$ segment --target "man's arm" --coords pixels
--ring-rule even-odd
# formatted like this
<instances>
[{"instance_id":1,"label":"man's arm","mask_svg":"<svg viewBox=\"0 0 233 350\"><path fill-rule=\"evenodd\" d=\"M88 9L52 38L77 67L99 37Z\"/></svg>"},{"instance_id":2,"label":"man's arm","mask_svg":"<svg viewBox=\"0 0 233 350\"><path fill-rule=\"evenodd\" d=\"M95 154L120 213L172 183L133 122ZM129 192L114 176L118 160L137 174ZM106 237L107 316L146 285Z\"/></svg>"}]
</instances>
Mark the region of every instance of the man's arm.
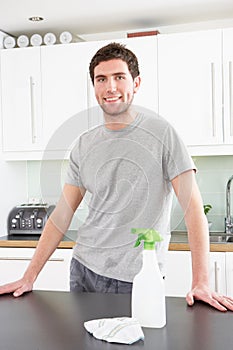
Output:
<instances>
[{"instance_id":1,"label":"man's arm","mask_svg":"<svg viewBox=\"0 0 233 350\"><path fill-rule=\"evenodd\" d=\"M192 286L191 290L186 297L187 302L190 306L194 304L194 300L201 300L221 311L225 311L228 309L233 310L233 299L211 291L209 287L209 236L208 225L206 217L204 214L202 199L195 179L194 173L192 170L183 173L172 180L172 184L177 197L183 210L186 226L188 231L188 235L192 259Z\"/></svg>"},{"instance_id":2,"label":"man's arm","mask_svg":"<svg viewBox=\"0 0 233 350\"><path fill-rule=\"evenodd\" d=\"M14 296L19 296L26 292L31 291L34 283L38 275L49 258L58 246L69 226L75 211L82 200L85 191L75 186L65 184L62 194L56 207L50 216L46 224L42 233L35 252L31 261L22 278L16 281L0 287L0 294L9 293L13 293Z\"/></svg>"}]
</instances>

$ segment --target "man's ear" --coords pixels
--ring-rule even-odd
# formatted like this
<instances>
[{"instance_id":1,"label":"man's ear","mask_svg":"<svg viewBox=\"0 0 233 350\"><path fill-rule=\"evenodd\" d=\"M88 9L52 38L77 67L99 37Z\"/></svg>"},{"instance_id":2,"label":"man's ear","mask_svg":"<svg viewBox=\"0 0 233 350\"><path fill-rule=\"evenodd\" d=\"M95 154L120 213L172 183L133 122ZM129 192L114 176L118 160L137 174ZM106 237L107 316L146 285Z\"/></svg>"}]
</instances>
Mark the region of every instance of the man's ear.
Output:
<instances>
[{"instance_id":1,"label":"man's ear","mask_svg":"<svg viewBox=\"0 0 233 350\"><path fill-rule=\"evenodd\" d=\"M141 82L141 78L142 77L138 76L134 79L134 92L135 94L138 90L140 86Z\"/></svg>"}]
</instances>

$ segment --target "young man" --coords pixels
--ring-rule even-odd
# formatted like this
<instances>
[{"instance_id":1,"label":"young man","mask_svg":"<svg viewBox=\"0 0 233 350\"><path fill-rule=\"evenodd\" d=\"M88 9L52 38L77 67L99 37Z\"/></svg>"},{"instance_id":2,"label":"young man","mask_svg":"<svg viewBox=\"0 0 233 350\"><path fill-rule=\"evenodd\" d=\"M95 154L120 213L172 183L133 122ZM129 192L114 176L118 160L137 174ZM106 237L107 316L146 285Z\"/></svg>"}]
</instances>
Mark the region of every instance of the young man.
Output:
<instances>
[{"instance_id":1,"label":"young man","mask_svg":"<svg viewBox=\"0 0 233 350\"><path fill-rule=\"evenodd\" d=\"M112 43L97 51L90 64L90 73L97 100L104 113L104 124L94 128L81 135L71 153L67 179L59 202L46 224L34 256L22 279L4 286L0 288L0 294L13 292L15 297L31 290L34 282L45 263L56 248L68 228L74 213L82 200L86 191L90 193L89 214L85 222L78 230L78 237L71 264L70 285L72 290L77 291L127 293L131 292L133 278L141 266L141 248L133 248L135 238L130 232L133 227L156 228L164 238L158 249L158 258L162 274L164 269L164 261L170 238L169 224L173 189L183 209L189 236L189 240L192 258L193 281L191 290L187 295L187 303L192 306L195 299L204 301L221 311L233 310L233 299L212 292L209 288L208 257L209 248L208 229L201 198L195 179L195 167L183 144L172 127L163 119L149 111L140 110L132 104L134 95L139 89L141 80L136 56L129 50L120 44Z\"/></svg>"}]
</instances>

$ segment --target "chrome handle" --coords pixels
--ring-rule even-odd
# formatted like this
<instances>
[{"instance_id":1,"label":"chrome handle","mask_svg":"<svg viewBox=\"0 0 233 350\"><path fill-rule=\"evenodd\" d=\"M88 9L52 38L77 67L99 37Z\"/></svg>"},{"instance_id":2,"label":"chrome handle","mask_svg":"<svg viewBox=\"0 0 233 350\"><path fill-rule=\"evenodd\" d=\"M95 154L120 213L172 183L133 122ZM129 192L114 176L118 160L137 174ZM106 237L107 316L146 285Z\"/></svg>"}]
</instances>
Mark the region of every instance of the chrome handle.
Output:
<instances>
[{"instance_id":1,"label":"chrome handle","mask_svg":"<svg viewBox=\"0 0 233 350\"><path fill-rule=\"evenodd\" d=\"M219 292L219 281L220 267L219 268L218 263L216 260L214 263L215 282L215 292Z\"/></svg>"},{"instance_id":2,"label":"chrome handle","mask_svg":"<svg viewBox=\"0 0 233 350\"><path fill-rule=\"evenodd\" d=\"M233 136L233 124L232 101L232 63L230 60L229 65L229 110L230 126L230 136Z\"/></svg>"},{"instance_id":3,"label":"chrome handle","mask_svg":"<svg viewBox=\"0 0 233 350\"><path fill-rule=\"evenodd\" d=\"M35 120L35 112L34 107L35 103L34 94L34 89L35 83L32 76L30 76L30 94L31 112L31 129L32 143L35 143L36 141L36 137Z\"/></svg>"},{"instance_id":4,"label":"chrome handle","mask_svg":"<svg viewBox=\"0 0 233 350\"><path fill-rule=\"evenodd\" d=\"M0 257L0 261L31 261L32 259L33 258L25 257ZM51 258L49 259L48 260L48 261L57 262L64 262L64 259L62 258Z\"/></svg>"},{"instance_id":5,"label":"chrome handle","mask_svg":"<svg viewBox=\"0 0 233 350\"><path fill-rule=\"evenodd\" d=\"M212 121L212 136L215 137L216 135L216 123L215 106L215 66L213 62L211 64L211 99Z\"/></svg>"}]
</instances>

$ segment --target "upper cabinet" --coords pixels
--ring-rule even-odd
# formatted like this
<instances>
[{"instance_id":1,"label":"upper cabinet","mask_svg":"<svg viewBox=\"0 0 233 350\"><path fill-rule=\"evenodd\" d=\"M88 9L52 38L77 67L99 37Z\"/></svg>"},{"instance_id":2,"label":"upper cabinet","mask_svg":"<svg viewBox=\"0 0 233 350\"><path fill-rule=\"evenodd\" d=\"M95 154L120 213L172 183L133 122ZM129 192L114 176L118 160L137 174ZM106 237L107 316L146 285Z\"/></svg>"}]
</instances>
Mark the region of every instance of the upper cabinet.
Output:
<instances>
[{"instance_id":1,"label":"upper cabinet","mask_svg":"<svg viewBox=\"0 0 233 350\"><path fill-rule=\"evenodd\" d=\"M233 145L233 47L232 43L233 39L233 28L223 30L223 65L224 87L224 141L229 144Z\"/></svg>"},{"instance_id":2,"label":"upper cabinet","mask_svg":"<svg viewBox=\"0 0 233 350\"><path fill-rule=\"evenodd\" d=\"M161 35L158 38L158 51L159 113L172 123L184 141L190 148L192 154L220 154L225 152L232 155L232 149L228 146L233 144L232 131L232 115L231 110L232 90L231 71L231 64L233 57L233 49L228 49L230 41L233 35L233 31L211 30L207 31ZM225 148L214 147L224 145ZM229 66L225 65L226 60Z\"/></svg>"},{"instance_id":3,"label":"upper cabinet","mask_svg":"<svg viewBox=\"0 0 233 350\"><path fill-rule=\"evenodd\" d=\"M216 144L223 141L222 130L222 111L221 100L222 96L221 69L221 31L207 31L203 32L184 33L164 35L159 36L158 43L159 99L159 113L173 124L187 145L203 145Z\"/></svg>"},{"instance_id":4,"label":"upper cabinet","mask_svg":"<svg viewBox=\"0 0 233 350\"><path fill-rule=\"evenodd\" d=\"M44 148L47 152L54 151L68 151L77 137L83 132L88 129L88 119L86 111L87 105L87 83L85 71L85 66L86 60L85 49L82 44L71 44L67 45L41 46L41 70L42 92L43 129L43 140ZM66 156L64 152L60 154L61 157Z\"/></svg>"},{"instance_id":5,"label":"upper cabinet","mask_svg":"<svg viewBox=\"0 0 233 350\"><path fill-rule=\"evenodd\" d=\"M2 105L3 148L4 151L14 151L21 152L29 149L34 150L41 149L42 123L41 98L41 85L40 62L40 48L28 48L26 49L19 49L1 50L1 83Z\"/></svg>"},{"instance_id":6,"label":"upper cabinet","mask_svg":"<svg viewBox=\"0 0 233 350\"><path fill-rule=\"evenodd\" d=\"M138 58L141 78L140 90L135 94L133 104L157 112L173 124L189 149L192 155L233 154L233 48L232 43L233 29L180 33L115 40L124 44L135 53ZM102 112L97 106L93 87L89 75L89 62L97 50L111 41L92 42L1 50L1 78L3 149L7 159L44 159L67 158L70 149L78 136L84 131L103 121Z\"/></svg>"}]
</instances>

